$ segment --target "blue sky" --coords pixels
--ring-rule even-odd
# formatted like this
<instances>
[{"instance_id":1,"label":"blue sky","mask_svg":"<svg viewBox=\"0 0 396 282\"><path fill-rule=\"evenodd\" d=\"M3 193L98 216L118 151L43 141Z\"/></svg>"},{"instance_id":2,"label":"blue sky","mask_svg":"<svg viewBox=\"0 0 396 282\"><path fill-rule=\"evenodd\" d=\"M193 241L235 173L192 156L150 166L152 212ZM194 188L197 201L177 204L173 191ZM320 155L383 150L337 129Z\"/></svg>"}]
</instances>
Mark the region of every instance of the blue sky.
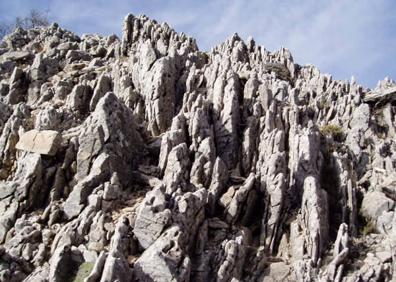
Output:
<instances>
[{"instance_id":1,"label":"blue sky","mask_svg":"<svg viewBox=\"0 0 396 282\"><path fill-rule=\"evenodd\" d=\"M358 83L373 88L378 81L386 76L396 79L396 1L392 0L240 0L203 0L199 1L181 0L55 0L0 0L0 22L11 21L17 16L24 16L32 8L49 11L50 20L57 22L63 27L79 33L121 34L122 20L128 12L136 15L144 14L160 22L166 22L178 32L183 32L197 39L200 49L208 50L213 46L220 43L236 31L244 40L251 34L257 43L272 51L277 50L282 46L286 47L292 52L295 62L302 64L315 64L323 73L331 73L335 79L350 79L353 74Z\"/></svg>"}]
</instances>

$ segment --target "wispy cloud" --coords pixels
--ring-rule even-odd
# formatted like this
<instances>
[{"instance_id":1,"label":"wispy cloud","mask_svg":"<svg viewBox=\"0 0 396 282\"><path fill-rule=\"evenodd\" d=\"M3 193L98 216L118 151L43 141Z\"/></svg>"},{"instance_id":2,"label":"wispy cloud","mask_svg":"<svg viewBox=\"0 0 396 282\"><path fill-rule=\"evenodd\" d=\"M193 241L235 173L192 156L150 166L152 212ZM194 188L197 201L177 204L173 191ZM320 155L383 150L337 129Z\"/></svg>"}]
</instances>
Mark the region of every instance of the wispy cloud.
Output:
<instances>
[{"instance_id":1,"label":"wispy cloud","mask_svg":"<svg viewBox=\"0 0 396 282\"><path fill-rule=\"evenodd\" d=\"M26 0L1 0L0 5L0 20L7 20L26 12L31 8L45 9L50 8L51 19L78 33L120 34L123 17L129 12L136 14L145 14L161 22L166 21L179 32L184 32L196 38L201 49L210 49L213 45L221 43L227 37L237 31L244 38L252 35L258 44L264 45L267 49L274 50L283 45L291 50L296 62L302 64L311 63L317 66L324 72L332 73L337 79L349 79L353 74L360 83L373 87L377 81L388 75L396 79L396 66L395 62L396 48L396 2L392 0L361 0L357 1L339 0L326 1L316 0L252 0L248 1L238 0L222 0L190 1L174 0L167 1L155 0L119 0L115 1L97 0L71 0L67 1L45 0L30 1Z\"/></svg>"}]
</instances>

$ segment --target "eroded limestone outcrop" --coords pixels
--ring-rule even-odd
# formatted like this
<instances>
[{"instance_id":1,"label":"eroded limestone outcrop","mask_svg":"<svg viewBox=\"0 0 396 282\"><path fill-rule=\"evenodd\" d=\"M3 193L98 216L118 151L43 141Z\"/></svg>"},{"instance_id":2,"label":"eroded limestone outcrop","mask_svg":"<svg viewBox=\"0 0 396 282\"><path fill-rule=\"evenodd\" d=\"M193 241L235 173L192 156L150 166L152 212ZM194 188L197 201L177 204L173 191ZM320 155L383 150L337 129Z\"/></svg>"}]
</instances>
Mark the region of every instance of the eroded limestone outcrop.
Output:
<instances>
[{"instance_id":1,"label":"eroded limestone outcrop","mask_svg":"<svg viewBox=\"0 0 396 282\"><path fill-rule=\"evenodd\" d=\"M89 282L134 281L387 281L396 280L396 165L395 82L389 79L382 80L376 89L370 90L353 82L339 81L311 66L298 65L286 48L272 53L250 39L243 41L236 33L209 52L199 51L195 40L149 18L130 14L124 20L122 37L91 35L78 36L54 24L48 27L28 30L18 29L6 36L0 46L0 281L85 281Z\"/></svg>"}]
</instances>

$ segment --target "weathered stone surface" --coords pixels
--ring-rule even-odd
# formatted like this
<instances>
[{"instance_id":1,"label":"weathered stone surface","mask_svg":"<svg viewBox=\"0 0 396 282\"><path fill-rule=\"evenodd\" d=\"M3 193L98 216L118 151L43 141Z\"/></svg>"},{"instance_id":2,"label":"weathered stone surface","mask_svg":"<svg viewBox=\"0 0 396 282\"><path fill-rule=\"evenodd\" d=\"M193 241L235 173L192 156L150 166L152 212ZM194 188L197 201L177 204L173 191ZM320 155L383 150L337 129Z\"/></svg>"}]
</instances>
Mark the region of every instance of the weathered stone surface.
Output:
<instances>
[{"instance_id":1,"label":"weathered stone surface","mask_svg":"<svg viewBox=\"0 0 396 282\"><path fill-rule=\"evenodd\" d=\"M367 102L389 101L393 101L396 100L396 87L391 87L391 88L381 91L382 92L378 91L379 92L374 91L367 93L364 97L364 101Z\"/></svg>"},{"instance_id":2,"label":"weathered stone surface","mask_svg":"<svg viewBox=\"0 0 396 282\"><path fill-rule=\"evenodd\" d=\"M71 94L67 97L67 104L70 109L81 113L85 113L88 109L88 105L87 105L91 98L92 92L91 94L91 89L89 86L83 85L76 85L73 89Z\"/></svg>"},{"instance_id":3,"label":"weathered stone surface","mask_svg":"<svg viewBox=\"0 0 396 282\"><path fill-rule=\"evenodd\" d=\"M255 176L252 172L248 177L243 185L234 191L230 191L226 192L220 200L220 204L223 204L225 208L225 213L227 222L234 224L239 218L242 209L245 204L246 199L247 201L248 194L253 187L255 180ZM232 186L230 189L234 189Z\"/></svg>"},{"instance_id":4,"label":"weathered stone surface","mask_svg":"<svg viewBox=\"0 0 396 282\"><path fill-rule=\"evenodd\" d=\"M118 173L123 183L126 177L125 166L134 166L133 161L137 159L143 152L144 147L139 133L137 132L136 125L133 119L132 112L120 102L116 96L112 93L108 93L100 99L94 112L86 119L83 130L80 134L79 139L79 150L77 154L77 171L78 177L82 178L89 174L90 168L94 160L101 152L105 152L110 155L112 164L114 168L119 168Z\"/></svg>"},{"instance_id":5,"label":"weathered stone surface","mask_svg":"<svg viewBox=\"0 0 396 282\"><path fill-rule=\"evenodd\" d=\"M31 53L27 51L11 51L13 52L8 52L4 54L1 56L1 60L5 61L7 60L11 60L16 61L25 59L31 56Z\"/></svg>"},{"instance_id":6,"label":"weathered stone surface","mask_svg":"<svg viewBox=\"0 0 396 282\"><path fill-rule=\"evenodd\" d=\"M164 180L166 187L166 191L169 195L177 190L185 190L187 185L188 173L188 167L190 164L188 156L188 149L186 143L181 143L183 144L178 145L171 150L168 157L167 162L166 168L164 174Z\"/></svg>"},{"instance_id":7,"label":"weathered stone surface","mask_svg":"<svg viewBox=\"0 0 396 282\"><path fill-rule=\"evenodd\" d=\"M143 201L140 205L135 222L134 229L133 231L138 240L140 245L145 249L146 249L159 237L166 226L170 223L172 214L170 209L168 207L167 209L168 201L166 200L166 196L164 192L164 187L158 187L148 193Z\"/></svg>"},{"instance_id":8,"label":"weathered stone surface","mask_svg":"<svg viewBox=\"0 0 396 282\"><path fill-rule=\"evenodd\" d=\"M362 203L361 212L362 214L370 220L374 220L374 221L385 212L391 211L395 205L394 201L388 198L382 193L378 191L371 191L373 192L368 192L363 199Z\"/></svg>"},{"instance_id":9,"label":"weathered stone surface","mask_svg":"<svg viewBox=\"0 0 396 282\"><path fill-rule=\"evenodd\" d=\"M182 237L183 232L177 227L171 227L163 233L163 235L156 240L149 248L145 250L138 260L135 262L133 275L136 281L156 281L160 282L171 281L189 281L191 262L189 258L182 249Z\"/></svg>"},{"instance_id":10,"label":"weathered stone surface","mask_svg":"<svg viewBox=\"0 0 396 282\"><path fill-rule=\"evenodd\" d=\"M289 50L283 48L272 53L250 38L245 42L236 33L208 52L199 51L195 40L147 17L129 14L124 20L122 38L87 34L80 37L55 25L25 30L17 29L2 41L0 51L0 281L55 281L82 280L90 282L135 281L390 281L396 277L396 187L395 176L396 166L395 81L383 79L374 90L369 90L352 81L338 81L313 66L296 64Z\"/></svg>"},{"instance_id":11,"label":"weathered stone surface","mask_svg":"<svg viewBox=\"0 0 396 282\"><path fill-rule=\"evenodd\" d=\"M109 177L109 170L111 160L109 155L102 153L96 158L91 167L90 174L81 181L78 184L74 186L72 191L66 200L63 206L63 211L66 216L71 219L79 215L82 210L86 204L88 197L96 187L105 182Z\"/></svg>"},{"instance_id":12,"label":"weathered stone surface","mask_svg":"<svg viewBox=\"0 0 396 282\"><path fill-rule=\"evenodd\" d=\"M125 217L121 217L118 222L116 226L115 232L110 246L109 254L107 257L103 267L103 272L100 280L101 282L114 281L126 281L124 282L132 281L132 271L128 265L127 256L129 252L130 245L131 225L130 227L129 222Z\"/></svg>"},{"instance_id":13,"label":"weathered stone surface","mask_svg":"<svg viewBox=\"0 0 396 282\"><path fill-rule=\"evenodd\" d=\"M295 277L290 277L292 273L292 271L291 267L283 262L275 262L270 264L268 268L265 272L261 281L265 282L276 281L294 281Z\"/></svg>"},{"instance_id":14,"label":"weathered stone surface","mask_svg":"<svg viewBox=\"0 0 396 282\"><path fill-rule=\"evenodd\" d=\"M37 153L44 155L55 155L59 149L61 145L62 140L59 132L52 130L44 130L40 131L36 130L30 130L32 131L25 132L20 138L16 145L16 149L30 152Z\"/></svg>"},{"instance_id":15,"label":"weathered stone surface","mask_svg":"<svg viewBox=\"0 0 396 282\"><path fill-rule=\"evenodd\" d=\"M106 75L102 75L99 79L93 93L90 103L90 110L93 111L94 111L96 106L98 102L106 93L111 91L112 85L111 79L107 76Z\"/></svg>"}]
</instances>

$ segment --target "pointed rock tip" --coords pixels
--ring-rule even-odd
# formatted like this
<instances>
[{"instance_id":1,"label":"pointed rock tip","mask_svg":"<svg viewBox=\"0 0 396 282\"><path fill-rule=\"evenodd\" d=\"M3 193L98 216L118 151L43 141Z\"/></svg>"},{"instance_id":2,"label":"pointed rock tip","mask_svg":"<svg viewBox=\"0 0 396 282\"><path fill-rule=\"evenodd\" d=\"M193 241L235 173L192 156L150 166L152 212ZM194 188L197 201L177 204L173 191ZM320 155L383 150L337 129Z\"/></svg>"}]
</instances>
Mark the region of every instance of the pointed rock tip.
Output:
<instances>
[{"instance_id":1,"label":"pointed rock tip","mask_svg":"<svg viewBox=\"0 0 396 282\"><path fill-rule=\"evenodd\" d=\"M129 13L124 17L124 21L129 21L133 19L134 18L136 17L131 13Z\"/></svg>"}]
</instances>

